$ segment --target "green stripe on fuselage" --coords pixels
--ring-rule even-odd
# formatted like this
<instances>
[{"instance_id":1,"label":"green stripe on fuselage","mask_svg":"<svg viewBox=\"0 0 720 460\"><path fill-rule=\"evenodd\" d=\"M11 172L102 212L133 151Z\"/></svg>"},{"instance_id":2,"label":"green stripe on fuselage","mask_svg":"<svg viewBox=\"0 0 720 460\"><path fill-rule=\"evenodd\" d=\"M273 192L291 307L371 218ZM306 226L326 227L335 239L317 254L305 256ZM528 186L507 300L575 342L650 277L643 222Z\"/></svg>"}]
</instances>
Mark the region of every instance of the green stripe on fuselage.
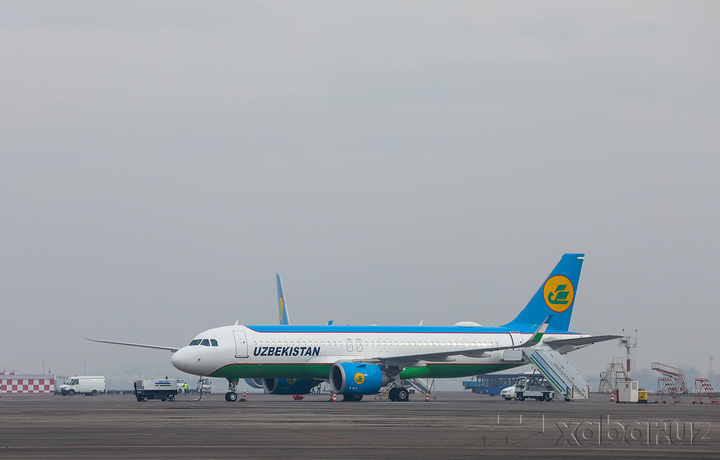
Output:
<instances>
[{"instance_id":1,"label":"green stripe on fuselage","mask_svg":"<svg viewBox=\"0 0 720 460\"><path fill-rule=\"evenodd\" d=\"M312 378L328 380L332 364L232 364L219 369L208 377L237 378ZM407 367L400 374L400 378L449 378L464 377L506 370L523 365L523 363L507 363L505 364L429 364L424 367Z\"/></svg>"},{"instance_id":2,"label":"green stripe on fuselage","mask_svg":"<svg viewBox=\"0 0 720 460\"><path fill-rule=\"evenodd\" d=\"M222 367L213 373L208 377L241 378L307 378L328 379L329 374L332 364L233 364Z\"/></svg>"}]
</instances>

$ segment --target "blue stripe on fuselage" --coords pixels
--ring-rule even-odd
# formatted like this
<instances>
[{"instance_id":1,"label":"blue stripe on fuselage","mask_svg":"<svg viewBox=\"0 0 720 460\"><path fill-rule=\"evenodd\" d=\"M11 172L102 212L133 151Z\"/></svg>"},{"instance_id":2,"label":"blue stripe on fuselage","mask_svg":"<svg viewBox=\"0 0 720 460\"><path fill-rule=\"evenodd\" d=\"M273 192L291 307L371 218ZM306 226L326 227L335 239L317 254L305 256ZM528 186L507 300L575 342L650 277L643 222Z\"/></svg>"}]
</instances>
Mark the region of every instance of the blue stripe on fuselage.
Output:
<instances>
[{"instance_id":1,"label":"blue stripe on fuselage","mask_svg":"<svg viewBox=\"0 0 720 460\"><path fill-rule=\"evenodd\" d=\"M288 326L258 325L245 325L249 329L257 332L266 333L340 333L344 334L365 333L418 333L422 334L431 333L456 334L472 334L483 333L487 334L516 332L527 333L534 333L538 327L523 329L513 329L498 327L477 327L407 326L338 326L333 325L329 326ZM548 329L544 334L561 334L565 335L580 334L575 332L561 331L555 331Z\"/></svg>"}]
</instances>

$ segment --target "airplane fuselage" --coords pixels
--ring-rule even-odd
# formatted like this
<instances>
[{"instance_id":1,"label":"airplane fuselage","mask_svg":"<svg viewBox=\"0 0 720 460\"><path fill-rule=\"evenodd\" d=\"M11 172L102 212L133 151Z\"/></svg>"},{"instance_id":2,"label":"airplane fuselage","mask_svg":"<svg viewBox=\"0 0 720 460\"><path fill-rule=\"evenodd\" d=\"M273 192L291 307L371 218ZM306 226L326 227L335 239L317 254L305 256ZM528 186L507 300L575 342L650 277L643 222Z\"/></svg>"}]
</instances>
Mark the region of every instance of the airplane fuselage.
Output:
<instances>
[{"instance_id":1,"label":"airplane fuselage","mask_svg":"<svg viewBox=\"0 0 720 460\"><path fill-rule=\"evenodd\" d=\"M235 325L211 329L200 334L188 345L178 350L172 357L172 364L180 370L195 375L230 378L279 378L283 377L327 379L332 365L337 362L384 360L386 365L391 365L394 358L432 353L446 354L453 352L449 356L418 360L409 367L404 359L399 378L437 378L460 377L504 370L529 363L524 358L507 360L504 351L492 351L474 356L464 356L462 352L495 347L510 347L521 344L532 336L533 331L513 331L495 327L430 327L426 326L404 327L368 326L248 326ZM545 338L580 337L584 335L569 332L557 333L547 332Z\"/></svg>"}]
</instances>

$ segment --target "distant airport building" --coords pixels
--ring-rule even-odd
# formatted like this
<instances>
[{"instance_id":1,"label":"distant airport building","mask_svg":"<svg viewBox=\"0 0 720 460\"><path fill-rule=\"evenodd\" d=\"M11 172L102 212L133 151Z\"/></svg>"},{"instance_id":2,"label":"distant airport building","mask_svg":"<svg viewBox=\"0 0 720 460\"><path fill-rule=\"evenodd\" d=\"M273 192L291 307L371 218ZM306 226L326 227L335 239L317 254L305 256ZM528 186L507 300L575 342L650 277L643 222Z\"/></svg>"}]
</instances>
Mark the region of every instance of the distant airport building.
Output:
<instances>
[{"instance_id":1,"label":"distant airport building","mask_svg":"<svg viewBox=\"0 0 720 460\"><path fill-rule=\"evenodd\" d=\"M30 374L0 373L0 393L54 393L55 381L55 377L50 375L36 374Z\"/></svg>"}]
</instances>

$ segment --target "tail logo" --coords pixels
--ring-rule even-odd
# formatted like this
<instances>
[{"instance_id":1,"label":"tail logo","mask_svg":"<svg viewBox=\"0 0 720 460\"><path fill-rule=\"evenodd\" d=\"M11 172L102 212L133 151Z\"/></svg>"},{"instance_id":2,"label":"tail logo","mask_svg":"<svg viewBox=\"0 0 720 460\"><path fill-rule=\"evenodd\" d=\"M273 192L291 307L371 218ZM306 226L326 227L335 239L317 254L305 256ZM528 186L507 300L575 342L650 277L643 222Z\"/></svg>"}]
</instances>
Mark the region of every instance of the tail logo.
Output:
<instances>
[{"instance_id":1,"label":"tail logo","mask_svg":"<svg viewBox=\"0 0 720 460\"><path fill-rule=\"evenodd\" d=\"M361 385L364 383L365 377L362 373L356 373L354 377L354 380L356 384Z\"/></svg>"},{"instance_id":2,"label":"tail logo","mask_svg":"<svg viewBox=\"0 0 720 460\"><path fill-rule=\"evenodd\" d=\"M544 285L543 292L545 302L550 309L559 313L566 311L572 304L574 297L574 288L571 282L567 277L561 275L557 275L548 279Z\"/></svg>"},{"instance_id":3,"label":"tail logo","mask_svg":"<svg viewBox=\"0 0 720 460\"><path fill-rule=\"evenodd\" d=\"M281 295L278 299L279 305L279 315L281 319L284 315L284 299Z\"/></svg>"}]
</instances>

